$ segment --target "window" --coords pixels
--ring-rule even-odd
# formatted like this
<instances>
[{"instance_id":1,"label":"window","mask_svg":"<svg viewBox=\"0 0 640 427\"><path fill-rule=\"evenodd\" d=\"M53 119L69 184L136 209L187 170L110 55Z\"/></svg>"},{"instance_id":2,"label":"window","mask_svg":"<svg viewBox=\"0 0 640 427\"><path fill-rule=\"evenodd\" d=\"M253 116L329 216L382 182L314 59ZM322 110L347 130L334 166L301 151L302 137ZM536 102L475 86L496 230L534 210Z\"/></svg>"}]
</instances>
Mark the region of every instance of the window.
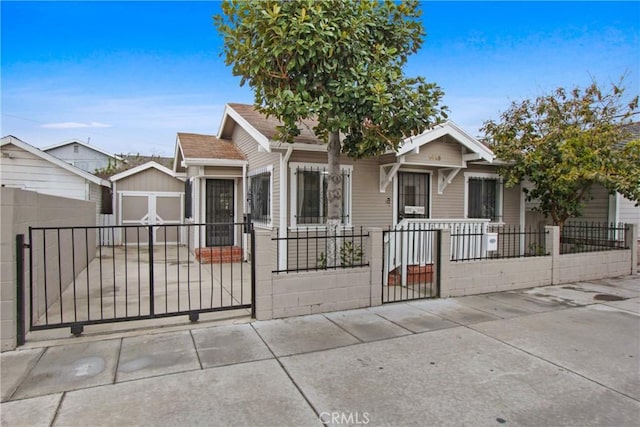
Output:
<instances>
[{"instance_id":1,"label":"window","mask_svg":"<svg viewBox=\"0 0 640 427\"><path fill-rule=\"evenodd\" d=\"M397 176L398 184L398 221L402 220L406 218L429 218L429 196L430 176L428 173L406 172L398 172Z\"/></svg>"},{"instance_id":2,"label":"window","mask_svg":"<svg viewBox=\"0 0 640 427\"><path fill-rule=\"evenodd\" d=\"M489 174L465 174L466 182L466 218L483 218L498 222L502 220L502 183L497 175Z\"/></svg>"},{"instance_id":3,"label":"window","mask_svg":"<svg viewBox=\"0 0 640 427\"><path fill-rule=\"evenodd\" d=\"M113 214L113 205L112 198L113 194L111 188L106 186L101 186L101 209L100 214Z\"/></svg>"},{"instance_id":4,"label":"window","mask_svg":"<svg viewBox=\"0 0 640 427\"><path fill-rule=\"evenodd\" d=\"M292 165L291 194L292 226L309 225L326 225L328 210L327 200L328 178L328 171L326 165ZM351 183L350 178L352 166L345 166L341 168L342 174L342 207L341 224L350 226L351 220L350 216L351 204Z\"/></svg>"},{"instance_id":5,"label":"window","mask_svg":"<svg viewBox=\"0 0 640 427\"><path fill-rule=\"evenodd\" d=\"M271 227L271 176L272 172L271 167L254 171L249 173L249 177L250 181L249 186L250 209L252 221L257 224Z\"/></svg>"},{"instance_id":6,"label":"window","mask_svg":"<svg viewBox=\"0 0 640 427\"><path fill-rule=\"evenodd\" d=\"M193 178L188 178L185 182L185 186L184 209L184 215L187 220L193 217L193 193L192 195L193 189Z\"/></svg>"}]
</instances>

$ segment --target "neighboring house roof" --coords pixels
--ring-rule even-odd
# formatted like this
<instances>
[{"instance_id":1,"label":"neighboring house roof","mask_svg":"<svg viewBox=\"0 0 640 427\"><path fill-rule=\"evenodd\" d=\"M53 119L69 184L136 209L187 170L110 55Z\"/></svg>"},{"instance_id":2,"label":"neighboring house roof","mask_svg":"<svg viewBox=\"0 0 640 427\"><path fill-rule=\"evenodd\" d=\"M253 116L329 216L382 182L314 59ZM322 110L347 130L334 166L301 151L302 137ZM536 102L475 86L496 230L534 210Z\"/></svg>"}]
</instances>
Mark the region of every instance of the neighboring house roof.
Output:
<instances>
[{"instance_id":1,"label":"neighboring house roof","mask_svg":"<svg viewBox=\"0 0 640 427\"><path fill-rule=\"evenodd\" d=\"M97 152L120 161L124 161L124 159L114 154L112 154L95 146L89 144L85 142L75 139L73 139L49 146L42 149L42 151L47 152L56 148L57 148L73 144L81 145L89 149Z\"/></svg>"},{"instance_id":2,"label":"neighboring house roof","mask_svg":"<svg viewBox=\"0 0 640 427\"><path fill-rule=\"evenodd\" d=\"M405 140L397 152L398 157L409 153L413 151L419 150L419 147L447 135L451 136L462 145L477 155L475 159L469 158L469 160L483 160L491 162L495 159L495 155L486 145L469 135L452 121L447 121L428 130L419 135L405 139Z\"/></svg>"},{"instance_id":3,"label":"neighboring house roof","mask_svg":"<svg viewBox=\"0 0 640 427\"><path fill-rule=\"evenodd\" d=\"M616 144L619 148L626 146L628 142L640 139L640 122L634 122L622 126L624 132L628 134L628 137L624 140Z\"/></svg>"},{"instance_id":4,"label":"neighboring house roof","mask_svg":"<svg viewBox=\"0 0 640 427\"><path fill-rule=\"evenodd\" d=\"M172 170L154 161L150 161L145 163L124 171L114 175L110 177L110 181L114 182L136 174L152 168L155 169L172 177L176 177L175 176Z\"/></svg>"},{"instance_id":5,"label":"neighboring house roof","mask_svg":"<svg viewBox=\"0 0 640 427\"><path fill-rule=\"evenodd\" d=\"M247 160L243 154L232 141L224 139L211 135L188 133L177 133L176 148L176 153L174 159L174 172L178 168L187 165L220 165L239 166L247 164Z\"/></svg>"},{"instance_id":6,"label":"neighboring house roof","mask_svg":"<svg viewBox=\"0 0 640 427\"><path fill-rule=\"evenodd\" d=\"M10 144L15 146L60 167L85 179L98 185L110 187L110 183L109 182L72 165L33 146L11 135L2 138L0 145L3 147Z\"/></svg>"}]
</instances>

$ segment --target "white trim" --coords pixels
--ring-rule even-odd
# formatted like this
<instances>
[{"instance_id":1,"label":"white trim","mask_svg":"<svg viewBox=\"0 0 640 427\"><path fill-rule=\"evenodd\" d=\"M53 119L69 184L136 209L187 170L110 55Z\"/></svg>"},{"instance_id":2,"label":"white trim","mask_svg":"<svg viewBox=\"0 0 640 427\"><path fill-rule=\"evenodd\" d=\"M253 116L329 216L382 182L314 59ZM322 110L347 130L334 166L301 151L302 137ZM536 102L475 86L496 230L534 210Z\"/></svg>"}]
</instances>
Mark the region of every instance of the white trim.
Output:
<instances>
[{"instance_id":1,"label":"white trim","mask_svg":"<svg viewBox=\"0 0 640 427\"><path fill-rule=\"evenodd\" d=\"M192 166L217 166L240 167L246 165L248 165L248 161L244 160L230 159L220 159L198 158L185 158L183 161L185 167Z\"/></svg>"},{"instance_id":2,"label":"white trim","mask_svg":"<svg viewBox=\"0 0 640 427\"><path fill-rule=\"evenodd\" d=\"M252 215L252 219L254 222L254 226L261 228L269 229L273 228L273 176L273 165L267 165L267 166L252 170L247 173L247 176L249 179L255 176L267 173L269 174L269 223L255 221ZM245 205L245 213L248 209ZM245 195L245 199L247 198Z\"/></svg>"},{"instance_id":3,"label":"white trim","mask_svg":"<svg viewBox=\"0 0 640 427\"><path fill-rule=\"evenodd\" d=\"M293 146L288 147L286 152L280 152L280 171L279 169L280 180L279 184L280 188L279 201L280 205L279 214L279 226L278 235L281 238L278 243L278 247L280 256L278 262L278 267L281 271L287 269L288 261L288 241L286 240L287 234L287 205L289 188L288 187L288 163L293 151Z\"/></svg>"},{"instance_id":4,"label":"white trim","mask_svg":"<svg viewBox=\"0 0 640 427\"><path fill-rule=\"evenodd\" d=\"M497 193L497 216L501 219L497 222L493 222L496 224L500 224L504 223L504 205L503 201L504 197L504 185L502 177L500 175L492 173L470 172L464 172L464 219L477 219L468 217L468 194L469 196L468 184L469 178L494 179L498 181L499 189Z\"/></svg>"},{"instance_id":5,"label":"white trim","mask_svg":"<svg viewBox=\"0 0 640 427\"><path fill-rule=\"evenodd\" d=\"M98 185L109 187L111 186L110 182L74 166L23 141L13 136L3 137L0 143L0 146L11 144L28 152L44 160L54 164L70 172Z\"/></svg>"},{"instance_id":6,"label":"white trim","mask_svg":"<svg viewBox=\"0 0 640 427\"><path fill-rule=\"evenodd\" d=\"M222 132L229 117L232 119L253 137L263 149L269 152L271 151L269 139L252 126L252 125L228 104L226 104L225 108L218 132L217 137L221 139Z\"/></svg>"},{"instance_id":7,"label":"white trim","mask_svg":"<svg viewBox=\"0 0 640 427\"><path fill-rule=\"evenodd\" d=\"M328 168L328 163L292 162L289 165L289 177L291 181L291 190L289 199L290 207L290 229L298 229L297 218L297 181L294 177L296 169L308 167L311 168ZM340 167L341 171L349 171L349 182L346 191L347 194L346 203L348 211L348 222L340 225L344 227L352 227L352 203L353 169L353 165L341 165ZM299 227L302 228L314 228L324 226L324 224L305 224ZM344 217L346 212L341 212ZM343 193L343 198L346 196Z\"/></svg>"},{"instance_id":8,"label":"white trim","mask_svg":"<svg viewBox=\"0 0 640 427\"><path fill-rule=\"evenodd\" d=\"M110 181L114 182L138 173L152 168L157 170L173 178L179 179L174 173L173 171L162 165L161 165L154 161L150 161L135 167L114 175L110 177Z\"/></svg>"},{"instance_id":9,"label":"white trim","mask_svg":"<svg viewBox=\"0 0 640 427\"><path fill-rule=\"evenodd\" d=\"M151 195L163 197L170 197L179 196L185 194L182 192L174 192L152 191L135 191L123 190L118 192L119 194L123 194L126 196L146 196Z\"/></svg>"},{"instance_id":10,"label":"white trim","mask_svg":"<svg viewBox=\"0 0 640 427\"><path fill-rule=\"evenodd\" d=\"M324 143L314 144L303 143L297 142L291 143L279 141L271 141L270 144L271 149L283 149L289 146L294 147L292 148L299 151L316 152L327 152L328 145Z\"/></svg>"},{"instance_id":11,"label":"white trim","mask_svg":"<svg viewBox=\"0 0 640 427\"><path fill-rule=\"evenodd\" d=\"M448 121L428 130L419 135L405 139L399 150L396 153L397 157L403 156L412 152L424 145L446 135L450 135L461 144L486 161L491 162L496 158L490 149L468 134L452 121Z\"/></svg>"},{"instance_id":12,"label":"white trim","mask_svg":"<svg viewBox=\"0 0 640 427\"><path fill-rule=\"evenodd\" d=\"M125 161L124 159L114 154L108 152L95 146L93 146L87 143L76 139L70 140L48 146L42 149L42 151L46 152L50 150L72 144L82 145L82 146L120 161Z\"/></svg>"}]
</instances>

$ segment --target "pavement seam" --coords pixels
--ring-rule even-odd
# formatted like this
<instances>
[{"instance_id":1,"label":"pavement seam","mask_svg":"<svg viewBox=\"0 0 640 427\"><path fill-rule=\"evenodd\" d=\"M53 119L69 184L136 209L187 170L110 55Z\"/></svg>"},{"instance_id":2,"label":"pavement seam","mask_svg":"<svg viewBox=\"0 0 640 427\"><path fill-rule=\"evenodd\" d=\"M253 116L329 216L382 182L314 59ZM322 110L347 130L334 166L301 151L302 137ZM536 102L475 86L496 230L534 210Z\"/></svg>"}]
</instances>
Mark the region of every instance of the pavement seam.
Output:
<instances>
[{"instance_id":1,"label":"pavement seam","mask_svg":"<svg viewBox=\"0 0 640 427\"><path fill-rule=\"evenodd\" d=\"M355 338L359 342L351 345L355 345L360 343L364 343L365 341L361 339L330 318L325 315L325 313L322 313L322 316L336 326L351 336Z\"/></svg>"},{"instance_id":2,"label":"pavement seam","mask_svg":"<svg viewBox=\"0 0 640 427\"><path fill-rule=\"evenodd\" d=\"M640 400L597 381L577 372L570 368L564 366L538 355L500 339L482 331L477 330L469 326L464 326L466 328L503 344L515 350L526 354L532 357L555 366L600 386L615 393L626 397L636 402L640 402ZM573 308L579 308L578 306ZM507 318L502 320L508 320Z\"/></svg>"},{"instance_id":3,"label":"pavement seam","mask_svg":"<svg viewBox=\"0 0 640 427\"><path fill-rule=\"evenodd\" d=\"M281 360L275 354L271 348L268 344L260 334L258 330L251 323L251 326L262 341L271 353L278 364L294 386L298 391L308 405L321 423L326 426L327 424L323 422L320 416L320 413L315 407L311 401L306 395L283 364Z\"/></svg>"},{"instance_id":4,"label":"pavement seam","mask_svg":"<svg viewBox=\"0 0 640 427\"><path fill-rule=\"evenodd\" d=\"M24 374L15 388L7 398L4 402L8 402L11 401L15 394L23 383L29 376L33 370L37 365L40 361L44 355L49 349L49 347L45 347L38 357L34 362L30 369ZM17 399L20 400L22 399Z\"/></svg>"},{"instance_id":5,"label":"pavement seam","mask_svg":"<svg viewBox=\"0 0 640 427\"><path fill-rule=\"evenodd\" d=\"M120 360L122 351L123 343L124 338L120 338L120 344L118 350L117 358L115 363L115 367L113 377L113 384L116 384L117 382L118 373Z\"/></svg>"},{"instance_id":6,"label":"pavement seam","mask_svg":"<svg viewBox=\"0 0 640 427\"><path fill-rule=\"evenodd\" d=\"M57 418L59 414L62 404L62 403L66 396L67 392L65 391L63 391L61 396L55 411L54 410L54 415L49 425L51 427L54 425Z\"/></svg>"},{"instance_id":7,"label":"pavement seam","mask_svg":"<svg viewBox=\"0 0 640 427\"><path fill-rule=\"evenodd\" d=\"M200 357L198 349L196 344L195 339L192 333L192 332L191 328L189 331L196 355L198 362L199 365L201 370L204 369Z\"/></svg>"}]
</instances>

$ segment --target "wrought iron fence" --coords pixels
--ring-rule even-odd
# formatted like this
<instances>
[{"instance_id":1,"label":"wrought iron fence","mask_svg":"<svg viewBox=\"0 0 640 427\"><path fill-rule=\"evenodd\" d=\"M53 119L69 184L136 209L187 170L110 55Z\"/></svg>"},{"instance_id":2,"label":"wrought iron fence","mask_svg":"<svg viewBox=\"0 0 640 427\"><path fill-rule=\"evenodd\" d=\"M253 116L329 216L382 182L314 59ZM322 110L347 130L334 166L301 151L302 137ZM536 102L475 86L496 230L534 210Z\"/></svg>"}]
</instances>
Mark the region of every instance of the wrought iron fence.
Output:
<instances>
[{"instance_id":1,"label":"wrought iron fence","mask_svg":"<svg viewBox=\"0 0 640 427\"><path fill-rule=\"evenodd\" d=\"M225 310L252 308L253 287L255 282L253 265L245 260L245 244L253 244L253 229L247 224L185 224L61 227L30 227L29 232L29 283L30 331L69 326L81 333L83 325L147 319L188 314L193 321L202 313ZM205 247L205 234L214 228L225 226L233 237L230 246ZM117 244L106 245L99 236L110 236L109 241Z\"/></svg>"},{"instance_id":2,"label":"wrought iron fence","mask_svg":"<svg viewBox=\"0 0 640 427\"><path fill-rule=\"evenodd\" d=\"M580 253L627 249L629 248L625 240L626 231L629 229L628 225L621 223L604 223L572 222L564 224L561 230L560 245L560 254Z\"/></svg>"},{"instance_id":3,"label":"wrought iron fence","mask_svg":"<svg viewBox=\"0 0 640 427\"><path fill-rule=\"evenodd\" d=\"M451 232L451 261L467 261L491 259L502 259L550 255L545 247L547 231L533 227L521 227L517 225L489 225L485 233L473 228L461 227Z\"/></svg>"},{"instance_id":4,"label":"wrought iron fence","mask_svg":"<svg viewBox=\"0 0 640 427\"><path fill-rule=\"evenodd\" d=\"M341 229L334 235L330 235L327 227L307 227L299 230L288 230L285 237L275 237L271 239L276 242L276 268L272 273L288 273L369 266L369 262L365 250L369 232L363 232L363 228ZM286 242L286 254L281 246L280 242ZM333 255L329 254L332 246L334 248Z\"/></svg>"}]
</instances>

